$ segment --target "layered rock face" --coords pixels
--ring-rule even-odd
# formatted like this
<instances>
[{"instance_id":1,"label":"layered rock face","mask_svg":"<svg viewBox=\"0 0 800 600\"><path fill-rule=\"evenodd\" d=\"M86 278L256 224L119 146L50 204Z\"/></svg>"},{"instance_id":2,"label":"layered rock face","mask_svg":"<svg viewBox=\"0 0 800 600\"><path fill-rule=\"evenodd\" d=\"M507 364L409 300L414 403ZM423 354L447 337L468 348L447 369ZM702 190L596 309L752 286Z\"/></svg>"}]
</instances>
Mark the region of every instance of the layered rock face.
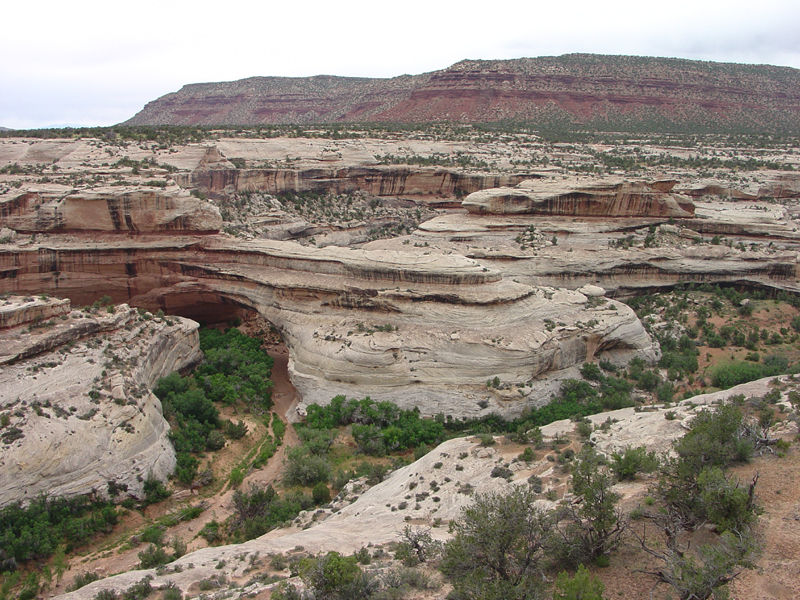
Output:
<instances>
[{"instance_id":1,"label":"layered rock face","mask_svg":"<svg viewBox=\"0 0 800 600\"><path fill-rule=\"evenodd\" d=\"M580 292L534 288L504 279L501 273L460 255L333 248L318 249L280 242L237 243L218 238L148 241L140 237L110 244L57 242L44 245L33 244L0 253L3 262L0 289L16 291L35 288L86 301L103 293L149 308L213 319L221 304L257 310L279 329L290 350L292 379L306 401L325 403L340 392L392 400L405 407L419 406L422 412L474 416L490 410L517 415L528 402L546 402L550 392L518 394L506 403L488 393L484 382L497 376L503 381L523 384L552 372L558 372L606 351L622 360L637 353L654 360L659 353L633 312L617 302L592 303Z\"/></svg>"},{"instance_id":2,"label":"layered rock face","mask_svg":"<svg viewBox=\"0 0 800 600\"><path fill-rule=\"evenodd\" d=\"M423 223L415 237L432 247L462 253L504 273L505 277L534 286L566 287L574 290L590 283L604 288L611 297L623 298L671 287L679 283L715 283L798 292L798 246L800 239L798 223L784 206L768 203L753 204L746 208L733 203L697 202L695 218L676 219L671 226L665 218L586 219L560 216L469 214L442 215ZM712 235L732 235L730 244L712 244ZM398 243L376 242L375 247L398 247Z\"/></svg>"},{"instance_id":3,"label":"layered rock face","mask_svg":"<svg viewBox=\"0 0 800 600\"><path fill-rule=\"evenodd\" d=\"M261 192L276 194L311 192L320 193L343 194L361 191L377 196L411 195L416 196L453 196L467 194L484 188L518 184L526 178L522 175L498 175L464 174L454 170L437 168L416 168L408 166L373 166L364 167L289 169L202 169L179 177L178 181L186 187L196 187L207 190L212 194L243 192Z\"/></svg>"},{"instance_id":4,"label":"layered rock face","mask_svg":"<svg viewBox=\"0 0 800 600\"><path fill-rule=\"evenodd\" d=\"M370 122L490 122L507 120L594 124L615 131L644 127L685 128L700 126L714 130L797 131L800 98L800 71L793 68L728 64L673 59L577 54L563 56L486 61L465 60L441 71L389 79L374 79L321 76L305 78L258 77L231 82L192 84L147 104L127 125L213 125L226 124Z\"/></svg>"},{"instance_id":5,"label":"layered rock face","mask_svg":"<svg viewBox=\"0 0 800 600\"><path fill-rule=\"evenodd\" d=\"M62 193L54 191L32 189L19 195L7 194L0 198L0 225L21 232L38 232L75 230L117 232L121 231L138 232L170 231L215 232L220 230L222 223L219 211L213 204L199 200L177 186L163 189L129 189L100 188Z\"/></svg>"},{"instance_id":6,"label":"layered rock face","mask_svg":"<svg viewBox=\"0 0 800 600\"><path fill-rule=\"evenodd\" d=\"M123 304L113 312L62 311L68 301L40 300L53 309L48 321L37 320L0 330L4 366L0 370L0 408L11 420L0 436L3 452L0 467L0 507L16 501L25 501L44 493L54 496L70 496L97 491L104 494L109 481L114 481L132 496L143 497L143 482L150 474L162 480L173 472L176 457L167 436L170 427L162 416L160 401L149 391L159 378L200 359L196 322L177 317L167 320L141 316L134 310ZM5 297L4 307L30 305L24 297Z\"/></svg>"},{"instance_id":7,"label":"layered rock face","mask_svg":"<svg viewBox=\"0 0 800 600\"><path fill-rule=\"evenodd\" d=\"M487 189L469 195L462 204L470 213L519 214L588 217L614 217L686 218L694 215L694 206L688 197L668 193L676 182L629 182L621 180L609 179L585 183L575 179L570 180L553 179L537 181L524 181L514 188Z\"/></svg>"}]
</instances>

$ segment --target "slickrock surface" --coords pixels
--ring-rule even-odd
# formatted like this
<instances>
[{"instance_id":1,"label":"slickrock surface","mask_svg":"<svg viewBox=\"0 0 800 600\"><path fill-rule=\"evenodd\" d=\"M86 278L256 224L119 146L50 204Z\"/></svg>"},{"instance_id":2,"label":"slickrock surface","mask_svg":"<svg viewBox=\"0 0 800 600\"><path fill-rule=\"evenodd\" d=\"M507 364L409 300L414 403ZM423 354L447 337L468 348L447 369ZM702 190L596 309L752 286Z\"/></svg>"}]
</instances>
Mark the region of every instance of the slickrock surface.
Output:
<instances>
[{"instance_id":1,"label":"slickrock surface","mask_svg":"<svg viewBox=\"0 0 800 600\"><path fill-rule=\"evenodd\" d=\"M56 299L43 296L36 298L29 296L21 299L0 301L0 329L42 321L69 313L71 309L71 304L69 300ZM5 361L6 352L0 351L0 364Z\"/></svg>"},{"instance_id":2,"label":"slickrock surface","mask_svg":"<svg viewBox=\"0 0 800 600\"><path fill-rule=\"evenodd\" d=\"M2 457L0 461L0 506L46 493L52 496L69 496L97 491L104 493L110 480L127 486L127 493L141 498L143 481L151 473L161 480L173 472L175 457L158 399L149 391L159 378L199 360L199 345L196 322L178 317L167 320L138 315L136 310L120 304L112 314L103 308L93 312L62 310L69 301L49 301L50 315L38 320L46 311L27 309L25 298L11 296L0 301L0 309L22 306L32 321L0 330L3 363L0 369L0 410L10 416L10 424L1 431ZM46 301L35 301L42 308Z\"/></svg>"},{"instance_id":3,"label":"slickrock surface","mask_svg":"<svg viewBox=\"0 0 800 600\"><path fill-rule=\"evenodd\" d=\"M650 406L638 411L633 408L627 408L597 414L587 417L595 427L595 431L591 434L590 441L602 454L610 455L615 452L622 452L628 446L633 447L644 446L649 451L655 451L660 455L669 451L673 441L683 436L689 428L691 421L699 411L708 409L725 401L734 396L743 395L747 398L762 397L773 389L772 383L777 380L785 380L787 377L769 377L742 384L725 390L693 396L689 399L680 401L667 408L660 405ZM545 436L551 437L573 431L576 424L569 420L561 420L542 427L542 431ZM784 396L782 403L791 411L791 406ZM597 428L607 421L609 426L603 430ZM671 413L670 418L666 418L667 413Z\"/></svg>"},{"instance_id":4,"label":"slickrock surface","mask_svg":"<svg viewBox=\"0 0 800 600\"><path fill-rule=\"evenodd\" d=\"M512 481L490 475L494 467L509 463L520 452L518 447L481 447L475 438L459 438L443 443L418 461L394 472L384 481L360 494L356 491L364 480L349 483L345 492L333 500L331 507L312 518L311 514L301 515L297 524L287 528L275 530L259 538L237 545L204 548L191 553L170 564L166 573L157 574L155 569L132 571L105 579L60 597L72 600L91 600L100 589L123 590L146 576L155 577L151 583L154 587L170 581L183 590L203 579L224 573L230 580L245 582L252 578L245 571L250 566L249 557L288 552L299 546L312 554L334 550L348 555L369 543L376 546L400 540L400 535L410 516L414 524L430 525L437 518L446 523L430 531L436 539L448 539L447 522L458 517L462 508L472 503L471 490L479 490L483 493L506 491L514 485L524 484L531 473L553 468L545 459L530 465L523 462L513 462L510 466L514 473ZM262 582L235 590L236 597L263 591L268 588ZM543 499L536 502L545 509L555 504ZM436 490L430 485L436 481Z\"/></svg>"},{"instance_id":5,"label":"slickrock surface","mask_svg":"<svg viewBox=\"0 0 800 600\"><path fill-rule=\"evenodd\" d=\"M622 298L682 282L711 282L758 286L795 292L800 290L797 278L799 224L790 207L769 203L710 203L697 203L697 218L676 220L671 226L665 219L585 219L515 215L450 214L438 216L422 224L412 237L415 243L428 245L430 249L461 253L503 273L505 277L528 285L579 288L587 284L601 286L612 297ZM730 245L711 243L713 236L730 229L762 232L762 236L746 235ZM402 242L397 239L370 243L373 248L402 248Z\"/></svg>"}]
</instances>

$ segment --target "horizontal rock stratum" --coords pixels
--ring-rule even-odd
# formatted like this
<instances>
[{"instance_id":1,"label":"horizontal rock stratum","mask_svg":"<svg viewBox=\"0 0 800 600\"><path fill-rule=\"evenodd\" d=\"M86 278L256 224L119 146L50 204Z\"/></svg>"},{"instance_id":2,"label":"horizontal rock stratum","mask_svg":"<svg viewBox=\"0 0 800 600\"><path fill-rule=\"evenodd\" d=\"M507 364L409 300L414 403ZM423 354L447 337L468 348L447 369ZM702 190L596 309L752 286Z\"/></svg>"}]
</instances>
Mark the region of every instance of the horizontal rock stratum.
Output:
<instances>
[{"instance_id":1,"label":"horizontal rock stratum","mask_svg":"<svg viewBox=\"0 0 800 600\"><path fill-rule=\"evenodd\" d=\"M313 192L318 193L343 194L361 191L377 196L396 196L400 195L423 196L451 196L469 193L486 188L519 183L527 177L522 175L474 174L460 173L452 169L411 167L406 165L372 166L325 168L320 167L289 169L285 168L261 169L205 169L179 175L177 179L183 186L203 188L213 195L235 192L263 192L274 194Z\"/></svg>"},{"instance_id":2,"label":"horizontal rock stratum","mask_svg":"<svg viewBox=\"0 0 800 600\"><path fill-rule=\"evenodd\" d=\"M248 125L286 123L389 122L535 122L538 127L576 125L615 131L679 131L683 130L796 132L800 123L800 71L787 67L706 62L665 58L572 54L555 57L524 58L511 60L464 60L440 71L382 79L343 77L324 75L303 78L257 77L229 82L191 84L151 102L124 125Z\"/></svg>"},{"instance_id":3,"label":"horizontal rock stratum","mask_svg":"<svg viewBox=\"0 0 800 600\"><path fill-rule=\"evenodd\" d=\"M621 179L608 178L603 180L587 182L574 179L557 179L525 181L513 188L500 188L488 189L472 193L461 203L470 213L520 214L587 217L613 217L687 218L694 216L694 205L688 197L669 193L676 182L661 182L625 181Z\"/></svg>"}]
</instances>

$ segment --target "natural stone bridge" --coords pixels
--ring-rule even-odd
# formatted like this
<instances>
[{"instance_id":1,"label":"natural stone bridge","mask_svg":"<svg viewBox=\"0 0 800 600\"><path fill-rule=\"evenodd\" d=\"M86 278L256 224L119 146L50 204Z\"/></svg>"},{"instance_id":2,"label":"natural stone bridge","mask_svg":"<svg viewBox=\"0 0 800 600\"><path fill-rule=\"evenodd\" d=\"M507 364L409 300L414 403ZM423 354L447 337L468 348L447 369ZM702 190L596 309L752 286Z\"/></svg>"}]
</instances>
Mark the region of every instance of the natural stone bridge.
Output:
<instances>
[{"instance_id":1,"label":"natural stone bridge","mask_svg":"<svg viewBox=\"0 0 800 600\"><path fill-rule=\"evenodd\" d=\"M404 407L419 406L422 412L474 416L490 410L516 415L531 400L546 401L553 387L540 384L532 395L529 386L505 401L491 397L489 407L482 408L477 401L489 396L485 383L490 379L522 384L591 359L596 352L640 353L653 359L658 352L631 309L617 301L591 302L581 292L533 287L511 281L473 259L454 254L369 251L347 248L311 248L284 242L237 242L223 236L147 237L112 236L93 240L51 236L47 241L0 250L0 291L43 292L71 298L75 304L90 303L106 293L117 301L207 321L227 320L243 309L257 311L278 328L290 351L290 374L306 402L326 402L339 393L394 400Z\"/></svg>"}]
</instances>

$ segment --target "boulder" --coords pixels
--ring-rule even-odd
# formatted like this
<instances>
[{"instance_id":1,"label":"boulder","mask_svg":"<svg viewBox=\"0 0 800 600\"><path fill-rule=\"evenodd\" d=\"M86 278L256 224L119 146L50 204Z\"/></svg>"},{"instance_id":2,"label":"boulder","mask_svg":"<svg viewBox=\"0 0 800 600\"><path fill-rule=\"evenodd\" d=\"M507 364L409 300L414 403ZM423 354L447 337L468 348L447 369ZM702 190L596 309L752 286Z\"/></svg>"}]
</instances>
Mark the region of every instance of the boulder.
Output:
<instances>
[{"instance_id":1,"label":"boulder","mask_svg":"<svg viewBox=\"0 0 800 600\"><path fill-rule=\"evenodd\" d=\"M601 287L595 285L587 284L583 286L577 291L583 294L590 297L601 297L606 294L606 290Z\"/></svg>"}]
</instances>

